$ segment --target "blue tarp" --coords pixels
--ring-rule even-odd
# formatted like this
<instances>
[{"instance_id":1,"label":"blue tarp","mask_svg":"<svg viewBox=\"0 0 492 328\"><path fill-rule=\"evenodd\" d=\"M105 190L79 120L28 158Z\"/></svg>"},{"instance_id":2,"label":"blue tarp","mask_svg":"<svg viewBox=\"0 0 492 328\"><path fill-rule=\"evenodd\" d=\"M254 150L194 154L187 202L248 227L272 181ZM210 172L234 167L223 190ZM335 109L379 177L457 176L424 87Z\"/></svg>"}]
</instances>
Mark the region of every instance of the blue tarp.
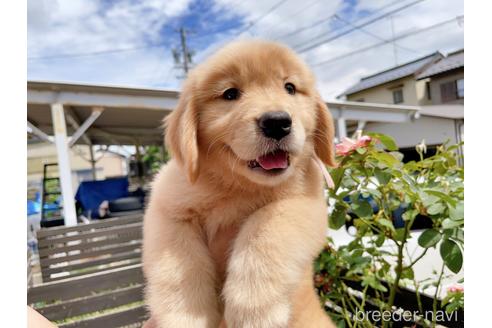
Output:
<instances>
[{"instance_id":1,"label":"blue tarp","mask_svg":"<svg viewBox=\"0 0 492 328\"><path fill-rule=\"evenodd\" d=\"M35 195L35 199L28 199L27 202L27 216L32 215L40 213L41 209L41 201L40 192L36 192Z\"/></svg>"},{"instance_id":2,"label":"blue tarp","mask_svg":"<svg viewBox=\"0 0 492 328\"><path fill-rule=\"evenodd\" d=\"M127 177L121 178L113 178L104 180L92 181L85 181L80 184L76 194L75 199L82 205L84 212L91 211L91 216L98 216L98 210L99 206L103 201L107 200L109 201L128 196L129 195L128 191L129 183Z\"/></svg>"}]
</instances>

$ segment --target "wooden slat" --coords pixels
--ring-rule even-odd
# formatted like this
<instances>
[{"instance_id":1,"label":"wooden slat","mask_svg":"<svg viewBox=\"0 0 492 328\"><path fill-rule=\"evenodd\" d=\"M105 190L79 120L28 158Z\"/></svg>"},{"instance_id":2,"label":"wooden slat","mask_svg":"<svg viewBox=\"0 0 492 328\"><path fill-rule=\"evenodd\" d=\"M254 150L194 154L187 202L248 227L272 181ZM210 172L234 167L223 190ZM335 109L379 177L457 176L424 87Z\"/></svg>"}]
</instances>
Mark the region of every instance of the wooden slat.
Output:
<instances>
[{"instance_id":1,"label":"wooden slat","mask_svg":"<svg viewBox=\"0 0 492 328\"><path fill-rule=\"evenodd\" d=\"M38 240L38 246L40 249L44 247L48 247L52 245L64 243L69 241L82 240L96 237L105 236L116 234L130 233L134 231L142 229L142 225L141 221L136 223L121 226L111 227L110 228L83 232L68 236L63 236L54 238Z\"/></svg>"},{"instance_id":2,"label":"wooden slat","mask_svg":"<svg viewBox=\"0 0 492 328\"><path fill-rule=\"evenodd\" d=\"M124 311L101 316L91 319L84 320L79 322L62 325L58 326L61 328L84 328L119 327L129 325L135 323L139 323L145 321L148 317L147 309L143 306L140 306Z\"/></svg>"},{"instance_id":3,"label":"wooden slat","mask_svg":"<svg viewBox=\"0 0 492 328\"><path fill-rule=\"evenodd\" d=\"M55 258L46 258L42 261L40 261L42 269L48 266L56 263L65 262L86 258L96 257L101 255L110 254L111 255L130 251L136 249L141 249L141 240L139 240L127 245L123 245L114 247L109 247L102 249L94 251L84 252L78 254Z\"/></svg>"},{"instance_id":4,"label":"wooden slat","mask_svg":"<svg viewBox=\"0 0 492 328\"><path fill-rule=\"evenodd\" d=\"M33 274L31 270L28 270L27 277L27 287L28 289L32 286L33 282Z\"/></svg>"},{"instance_id":5,"label":"wooden slat","mask_svg":"<svg viewBox=\"0 0 492 328\"><path fill-rule=\"evenodd\" d=\"M27 252L27 288L31 288L30 287L32 284L32 276L33 278L32 267L31 263L32 261L32 253L28 247Z\"/></svg>"},{"instance_id":6,"label":"wooden slat","mask_svg":"<svg viewBox=\"0 0 492 328\"><path fill-rule=\"evenodd\" d=\"M93 273L106 271L112 269L120 268L129 266L130 265L136 264L136 261L132 263L124 263L112 266L112 267L99 269L95 267L91 270L80 272L73 272L67 275L64 275L56 277L51 277L51 275L47 275L43 276L43 282L47 282L60 280L65 279L71 277L76 277Z\"/></svg>"},{"instance_id":7,"label":"wooden slat","mask_svg":"<svg viewBox=\"0 0 492 328\"><path fill-rule=\"evenodd\" d=\"M52 305L37 309L40 313L50 320L54 321L89 313L114 308L123 305L143 300L143 284L122 289L112 292L76 300Z\"/></svg>"},{"instance_id":8,"label":"wooden slat","mask_svg":"<svg viewBox=\"0 0 492 328\"><path fill-rule=\"evenodd\" d=\"M128 260L141 260L141 252L131 252L129 253L125 253L114 255L100 259L91 261L86 261L74 264L64 265L66 266L60 266L52 268L44 268L42 273L49 274L70 271L87 268L100 265L108 264L121 261Z\"/></svg>"},{"instance_id":9,"label":"wooden slat","mask_svg":"<svg viewBox=\"0 0 492 328\"><path fill-rule=\"evenodd\" d=\"M142 240L142 233L141 228L135 231L127 234L120 235L116 235L113 239L111 235L104 239L92 242L88 242L82 241L79 243L74 245L66 246L51 248L42 248L38 251L41 259L50 255L66 252L77 250L87 250L91 248L99 247L127 242L133 240Z\"/></svg>"},{"instance_id":10,"label":"wooden slat","mask_svg":"<svg viewBox=\"0 0 492 328\"><path fill-rule=\"evenodd\" d=\"M28 304L30 304L41 301L62 300L66 300L89 295L95 291L114 288L131 283L143 283L143 274L141 268L142 264L136 264L127 267L90 274L75 278L70 278L54 282L50 282L31 288L28 293Z\"/></svg>"},{"instance_id":11,"label":"wooden slat","mask_svg":"<svg viewBox=\"0 0 492 328\"><path fill-rule=\"evenodd\" d=\"M86 231L92 229L96 229L114 226L128 224L132 223L141 222L144 214L136 214L119 218L115 218L107 219L87 224L80 224L76 226L68 227L59 227L47 228L38 230L36 234L38 239L43 239L50 236L53 236L75 231Z\"/></svg>"}]
</instances>

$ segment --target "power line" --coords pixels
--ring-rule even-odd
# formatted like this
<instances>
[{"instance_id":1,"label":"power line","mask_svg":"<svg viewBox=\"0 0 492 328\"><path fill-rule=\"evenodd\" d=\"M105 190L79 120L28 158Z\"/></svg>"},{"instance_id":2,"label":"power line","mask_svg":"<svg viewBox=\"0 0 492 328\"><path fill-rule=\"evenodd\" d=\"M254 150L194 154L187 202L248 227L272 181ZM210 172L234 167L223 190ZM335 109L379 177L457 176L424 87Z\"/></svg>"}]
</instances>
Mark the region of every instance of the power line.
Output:
<instances>
[{"instance_id":1,"label":"power line","mask_svg":"<svg viewBox=\"0 0 492 328\"><path fill-rule=\"evenodd\" d=\"M313 23L296 30L292 31L288 33L275 38L274 40L277 40L286 37L292 36L299 33L304 31L315 27L321 24L330 20L336 16L336 14L333 14L328 17L324 18ZM395 4L406 0L397 0L381 7L371 14L374 14L379 12ZM305 44L307 42L303 42L301 45Z\"/></svg>"},{"instance_id":2,"label":"power line","mask_svg":"<svg viewBox=\"0 0 492 328\"><path fill-rule=\"evenodd\" d=\"M313 49L319 47L319 46L337 39L350 33L359 28L361 28L387 17L395 13L403 10L426 0L417 0L403 6L399 7L384 14L374 18L364 23L358 25L348 30L330 37L329 38L315 43L309 46L300 49L296 49L298 53L303 53ZM307 42L310 42L319 38L319 35L314 38Z\"/></svg>"},{"instance_id":3,"label":"power line","mask_svg":"<svg viewBox=\"0 0 492 328\"><path fill-rule=\"evenodd\" d=\"M236 35L234 38L235 38L248 31L255 25L283 4L284 4L290 0L281 0L277 2L271 7L262 15L252 22L238 33Z\"/></svg>"},{"instance_id":4,"label":"power line","mask_svg":"<svg viewBox=\"0 0 492 328\"><path fill-rule=\"evenodd\" d=\"M401 39L417 34L454 22L458 22L465 16L463 15L457 17L435 24L415 31L411 31L396 37L390 40L388 40L366 47L358 49L354 51L350 52L313 64L309 66L313 67L319 66L334 62L341 59L360 53L364 52L371 49L376 48Z\"/></svg>"},{"instance_id":5,"label":"power line","mask_svg":"<svg viewBox=\"0 0 492 328\"><path fill-rule=\"evenodd\" d=\"M312 28L323 23L333 19L335 15L330 15L330 16L323 19L317 21L312 24L303 27L299 29L286 34L284 34L273 39L276 40L281 39L287 37L292 36L299 33Z\"/></svg>"},{"instance_id":6,"label":"power line","mask_svg":"<svg viewBox=\"0 0 492 328\"><path fill-rule=\"evenodd\" d=\"M308 9L317 3L321 1L322 0L314 0L302 8L297 10L297 7L296 10L295 15L300 15L300 14ZM285 36L285 34L274 38L273 39L273 40L277 40Z\"/></svg>"},{"instance_id":7,"label":"power line","mask_svg":"<svg viewBox=\"0 0 492 328\"><path fill-rule=\"evenodd\" d=\"M386 39L381 37L376 34L354 25L350 22L342 18L337 15L335 15L335 18L346 24L359 30L367 35L371 36L381 41L389 41ZM399 45L395 43L395 46L401 49L409 51L409 52L418 53L418 51L402 46ZM394 39L394 34L393 37Z\"/></svg>"},{"instance_id":8,"label":"power line","mask_svg":"<svg viewBox=\"0 0 492 328\"><path fill-rule=\"evenodd\" d=\"M249 23L249 25L240 30L240 31L227 40L224 40L223 44L227 41L231 41L235 39L252 28L255 25L283 4L289 1L290 0L281 0L277 2L271 7L262 15L256 18L256 19ZM215 50L216 50L217 47L214 48L209 48L208 51L200 53L201 57L208 55L208 52ZM219 33L228 31L230 28L226 29L215 33Z\"/></svg>"},{"instance_id":9,"label":"power line","mask_svg":"<svg viewBox=\"0 0 492 328\"><path fill-rule=\"evenodd\" d=\"M369 17L374 16L374 14L375 14L379 13L392 6L398 3L405 1L406 0L396 0L377 9L373 12L371 13ZM312 41L315 40L324 35L324 33L320 34L319 34L315 37L294 46L294 48L300 47L304 45L308 44ZM316 26L323 22L319 20L317 24L315 24L311 25L311 28ZM330 16L330 18L337 16L337 14L333 14L335 15ZM354 23L356 22L351 22Z\"/></svg>"},{"instance_id":10,"label":"power line","mask_svg":"<svg viewBox=\"0 0 492 328\"><path fill-rule=\"evenodd\" d=\"M137 47L125 48L105 50L101 51L89 52L75 53L44 56L34 57L28 57L27 60L51 60L71 58L86 57L96 56L117 53L135 51L161 47L167 45L166 43L159 43L161 44L156 44Z\"/></svg>"}]
</instances>

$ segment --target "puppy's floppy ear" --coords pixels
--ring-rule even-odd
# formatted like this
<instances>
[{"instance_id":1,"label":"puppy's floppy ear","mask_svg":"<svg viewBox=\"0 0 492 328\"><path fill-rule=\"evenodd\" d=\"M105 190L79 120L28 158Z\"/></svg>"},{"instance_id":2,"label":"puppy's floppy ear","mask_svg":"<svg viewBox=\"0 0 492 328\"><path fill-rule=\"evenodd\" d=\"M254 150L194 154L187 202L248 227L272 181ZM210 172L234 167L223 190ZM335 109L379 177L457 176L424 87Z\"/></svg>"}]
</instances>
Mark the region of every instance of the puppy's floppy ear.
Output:
<instances>
[{"instance_id":1,"label":"puppy's floppy ear","mask_svg":"<svg viewBox=\"0 0 492 328\"><path fill-rule=\"evenodd\" d=\"M332 167L336 167L337 163L335 162L334 153L334 125L332 117L326 105L319 95L316 95L316 124L314 141L315 153L321 160L325 164Z\"/></svg>"},{"instance_id":2,"label":"puppy's floppy ear","mask_svg":"<svg viewBox=\"0 0 492 328\"><path fill-rule=\"evenodd\" d=\"M193 183L197 180L199 172L199 163L198 158L199 154L197 137L198 127L198 112L191 92L192 86L190 83L186 83L181 94L178 104L174 111L164 119L165 133L165 141L166 147L176 159L185 169L189 181Z\"/></svg>"}]
</instances>

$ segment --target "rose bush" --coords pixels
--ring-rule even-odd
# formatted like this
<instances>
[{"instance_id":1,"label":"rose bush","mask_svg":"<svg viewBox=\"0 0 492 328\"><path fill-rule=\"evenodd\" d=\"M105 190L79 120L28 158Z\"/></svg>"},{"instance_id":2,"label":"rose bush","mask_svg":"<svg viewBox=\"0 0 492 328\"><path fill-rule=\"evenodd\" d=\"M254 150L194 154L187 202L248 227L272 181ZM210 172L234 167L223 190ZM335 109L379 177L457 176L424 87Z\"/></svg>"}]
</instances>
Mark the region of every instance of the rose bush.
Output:
<instances>
[{"instance_id":1,"label":"rose bush","mask_svg":"<svg viewBox=\"0 0 492 328\"><path fill-rule=\"evenodd\" d=\"M328 190L330 211L329 227L336 230L350 224L355 225L356 231L353 239L349 244L336 247L332 239L328 237L326 247L315 263L315 281L322 299L328 306L338 324L353 327L371 327L375 324L369 320L354 320L353 315L369 308L384 311L393 311L398 307L395 300L402 292L404 286L411 287L419 312L424 313L421 293L428 291L433 287L432 310L435 314L440 308L451 312L464 307L463 290L459 288L448 291L448 296L439 301L438 296L442 288L442 280L446 273L457 274L463 266L464 230L464 169L459 164L459 145L443 145L438 147L435 155L424 159L425 146L416 147L421 160L404 163L394 140L388 136L376 133L368 133L364 137L360 133L355 140L346 138L336 146L338 167L330 170L335 186ZM434 276L419 282L414 274L414 267L426 254L430 248L438 248L443 264ZM421 253L411 258L407 253L412 228L423 221L427 226L418 239ZM423 318L412 318L420 326L436 326L436 315L430 321ZM382 321L381 326L390 326L391 322Z\"/></svg>"}]
</instances>

